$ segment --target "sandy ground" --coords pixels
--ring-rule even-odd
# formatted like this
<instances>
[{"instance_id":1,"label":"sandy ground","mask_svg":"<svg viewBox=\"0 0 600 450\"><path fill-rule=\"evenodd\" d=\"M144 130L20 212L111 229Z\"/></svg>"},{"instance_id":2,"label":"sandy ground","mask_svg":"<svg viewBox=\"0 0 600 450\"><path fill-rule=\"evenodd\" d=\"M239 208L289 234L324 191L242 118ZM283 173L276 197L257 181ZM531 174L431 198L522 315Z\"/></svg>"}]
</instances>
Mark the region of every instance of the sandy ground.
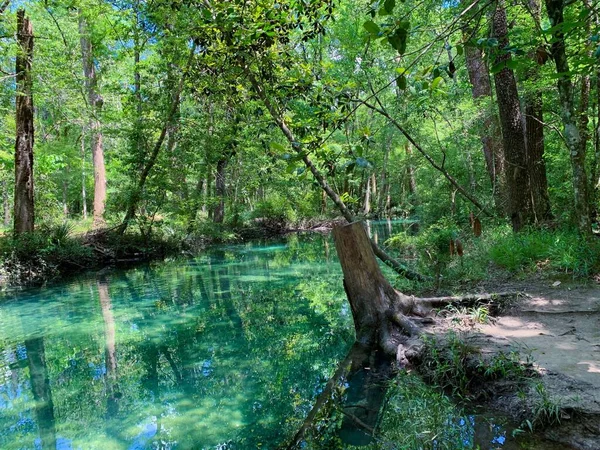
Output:
<instances>
[{"instance_id":1,"label":"sandy ground","mask_svg":"<svg viewBox=\"0 0 600 450\"><path fill-rule=\"evenodd\" d=\"M546 430L547 437L578 449L600 450L600 286L570 286L565 283L555 286L551 280L546 284L518 284L510 287L526 294L511 308L488 324L478 325L466 331L465 336L469 343L481 348L482 353L518 350L523 359L529 355L542 376L541 380L550 399L563 409L561 426ZM515 399L505 398L498 401L504 401L506 409L523 408L532 407L532 403L526 404Z\"/></svg>"}]
</instances>

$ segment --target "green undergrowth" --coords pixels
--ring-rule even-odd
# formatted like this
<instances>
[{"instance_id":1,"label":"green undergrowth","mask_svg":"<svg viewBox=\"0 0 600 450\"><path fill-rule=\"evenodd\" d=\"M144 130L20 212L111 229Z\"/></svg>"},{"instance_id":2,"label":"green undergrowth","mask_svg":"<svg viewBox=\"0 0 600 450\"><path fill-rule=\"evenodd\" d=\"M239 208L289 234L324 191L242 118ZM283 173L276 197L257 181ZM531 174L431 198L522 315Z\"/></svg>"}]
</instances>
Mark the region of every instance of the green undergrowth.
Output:
<instances>
[{"instance_id":1,"label":"green undergrowth","mask_svg":"<svg viewBox=\"0 0 600 450\"><path fill-rule=\"evenodd\" d=\"M472 400L488 396L489 381L504 380L510 380L515 386L525 383L536 376L529 354L524 356L517 351L501 352L487 356L482 355L478 348L470 345L456 332L451 332L443 337L437 337L429 336L424 338L424 349L418 365L418 370L428 382L441 388L455 399Z\"/></svg>"},{"instance_id":2,"label":"green undergrowth","mask_svg":"<svg viewBox=\"0 0 600 450\"><path fill-rule=\"evenodd\" d=\"M40 225L34 232L17 235L6 234L0 238L0 282L5 286L37 284L68 275L116 263L129 263L146 260L158 259L178 253L181 249L181 240L157 232L147 235L130 230L121 236L114 230L109 229L86 234L76 233L73 225L65 223L57 225Z\"/></svg>"},{"instance_id":3,"label":"green undergrowth","mask_svg":"<svg viewBox=\"0 0 600 450\"><path fill-rule=\"evenodd\" d=\"M594 237L588 240L581 237L577 230L565 229L552 230L531 228L515 234L508 226L498 226L483 230L482 236L476 237L467 226L461 227L449 219L442 219L415 236L405 232L396 234L385 242L385 246L395 253L413 269L428 277L427 282L414 282L401 279L397 279L398 287L402 291L451 290L468 288L472 284L491 278L499 280L515 277L568 277L573 279L590 277L600 271L600 239ZM455 253L451 254L451 240L454 244ZM459 241L462 255L456 253Z\"/></svg>"}]
</instances>

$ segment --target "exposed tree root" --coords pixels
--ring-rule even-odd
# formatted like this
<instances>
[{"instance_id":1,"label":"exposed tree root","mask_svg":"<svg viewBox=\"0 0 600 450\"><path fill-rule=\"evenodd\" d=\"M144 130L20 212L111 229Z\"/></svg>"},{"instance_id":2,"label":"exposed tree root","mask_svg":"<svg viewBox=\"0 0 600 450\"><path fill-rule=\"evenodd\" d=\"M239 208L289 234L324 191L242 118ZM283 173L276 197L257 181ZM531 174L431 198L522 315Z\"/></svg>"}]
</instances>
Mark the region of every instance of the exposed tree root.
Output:
<instances>
[{"instance_id":1,"label":"exposed tree root","mask_svg":"<svg viewBox=\"0 0 600 450\"><path fill-rule=\"evenodd\" d=\"M502 305L506 298L513 298L523 294L512 292L489 293L447 297L419 298L409 296L395 290L383 276L375 258L375 251L361 223L357 222L337 227L333 231L336 247L344 275L343 283L352 311L356 333L356 341L348 355L342 362L317 399L313 408L287 448L292 449L298 448L307 432L311 428L319 410L332 398L333 389L343 376L348 376L349 382L353 374L366 369L367 365L372 368L374 358L365 357L368 353L384 355L386 361L394 361L397 369L403 369L421 357L424 347L423 335L427 326L435 323L434 315L435 309L450 306L474 306L482 303ZM358 404L375 405L374 391L365 386L359 395L362 401L343 406L345 416L353 416ZM373 420L373 415L366 420L362 416L347 418L371 434L374 427L366 423Z\"/></svg>"}]
</instances>

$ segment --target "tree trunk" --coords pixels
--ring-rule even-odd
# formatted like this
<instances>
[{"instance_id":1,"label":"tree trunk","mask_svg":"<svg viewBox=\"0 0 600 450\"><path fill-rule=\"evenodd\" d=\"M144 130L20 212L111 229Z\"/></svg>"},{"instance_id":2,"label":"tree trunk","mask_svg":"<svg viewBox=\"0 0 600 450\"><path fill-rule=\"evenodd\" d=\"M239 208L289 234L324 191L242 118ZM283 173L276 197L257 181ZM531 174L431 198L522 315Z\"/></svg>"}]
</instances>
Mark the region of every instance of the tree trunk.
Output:
<instances>
[{"instance_id":1,"label":"tree trunk","mask_svg":"<svg viewBox=\"0 0 600 450\"><path fill-rule=\"evenodd\" d=\"M63 208L63 214L66 220L67 219L68 219L69 214L68 201L68 182L67 180L63 180L62 192Z\"/></svg>"},{"instance_id":2,"label":"tree trunk","mask_svg":"<svg viewBox=\"0 0 600 450\"><path fill-rule=\"evenodd\" d=\"M391 149L391 135L387 141L386 145L380 182L380 188L378 192L377 199L377 203L378 213L387 216L387 201L389 189L389 182L387 173L388 169L389 156Z\"/></svg>"},{"instance_id":3,"label":"tree trunk","mask_svg":"<svg viewBox=\"0 0 600 450\"><path fill-rule=\"evenodd\" d=\"M497 211L504 215L506 209L507 198L504 176L504 153L502 144L500 124L495 111L484 111L482 127L480 131L480 137L482 144L482 150L491 184ZM468 74L472 89L472 97L476 101L483 98L490 99L492 95L491 83L489 73L483 57L481 49L470 45L465 47L465 57ZM463 30L463 38L466 42L474 37L475 31L470 21L466 21Z\"/></svg>"},{"instance_id":4,"label":"tree trunk","mask_svg":"<svg viewBox=\"0 0 600 450\"><path fill-rule=\"evenodd\" d=\"M594 133L594 160L592 172L592 177L591 190L592 188L590 203L593 209L593 219L597 221L598 213L597 205L598 197L598 191L600 184L598 178L598 168L600 161L600 70L596 74L596 111Z\"/></svg>"},{"instance_id":5,"label":"tree trunk","mask_svg":"<svg viewBox=\"0 0 600 450\"><path fill-rule=\"evenodd\" d=\"M578 129L577 117L574 104L574 89L567 58L564 32L561 25L564 23L563 10L564 5L563 0L546 0L546 6L549 18L554 31L552 41L551 54L556 66L556 71L558 75L557 88L558 86L561 115L564 128L564 135L570 155L573 177L574 208L579 230L585 236L591 236L591 222L589 210L587 188L587 178L585 165L586 147L586 141L582 136L583 130Z\"/></svg>"},{"instance_id":6,"label":"tree trunk","mask_svg":"<svg viewBox=\"0 0 600 450\"><path fill-rule=\"evenodd\" d=\"M368 175L365 189L364 198L363 213L365 216L369 214L371 210L371 177Z\"/></svg>"},{"instance_id":7,"label":"tree trunk","mask_svg":"<svg viewBox=\"0 0 600 450\"><path fill-rule=\"evenodd\" d=\"M9 226L11 222L11 207L9 197L9 190L7 181L3 181L2 184L3 203L4 213L4 218L3 222L5 227Z\"/></svg>"},{"instance_id":8,"label":"tree trunk","mask_svg":"<svg viewBox=\"0 0 600 450\"><path fill-rule=\"evenodd\" d=\"M543 222L552 220L552 216L544 156L543 94L541 90L536 89L525 96L525 122L527 153L527 161L529 177L530 199L535 222ZM532 82L538 82L541 77L539 66L545 64L545 58L539 56L537 49L529 55L538 64L526 73L526 77ZM536 0L528 0L530 11L533 17L535 28L540 31L541 4Z\"/></svg>"},{"instance_id":9,"label":"tree trunk","mask_svg":"<svg viewBox=\"0 0 600 450\"><path fill-rule=\"evenodd\" d=\"M219 224L223 223L224 219L225 209L225 204L226 178L225 171L229 160L228 156L227 158L221 158L217 163L215 181L215 194L217 198L217 204L214 211L213 222Z\"/></svg>"},{"instance_id":10,"label":"tree trunk","mask_svg":"<svg viewBox=\"0 0 600 450\"><path fill-rule=\"evenodd\" d=\"M16 82L17 86L16 99L16 132L15 155L15 183L14 206L14 233L30 232L34 231L34 188L33 169L34 157L33 153L34 139L34 113L32 93L32 77L31 75L34 39L32 25L29 19L25 15L25 11L21 8L17 13L17 33L18 53L16 59Z\"/></svg>"},{"instance_id":11,"label":"tree trunk","mask_svg":"<svg viewBox=\"0 0 600 450\"><path fill-rule=\"evenodd\" d=\"M513 71L504 65L504 68L496 73L494 77L502 131L507 188L509 200L508 205L508 210L514 232L520 231L527 224L532 222L532 218L528 190L527 155L523 123L516 82ZM508 63L511 59L510 53L503 50L508 44L508 29L504 2L500 1L493 15L493 35L499 42L499 52L495 60L495 64Z\"/></svg>"},{"instance_id":12,"label":"tree trunk","mask_svg":"<svg viewBox=\"0 0 600 450\"><path fill-rule=\"evenodd\" d=\"M35 402L34 408L36 416L41 442L40 448L56 449L56 431L52 397L47 366L45 356L45 350L43 338L28 339L24 342L27 355L30 377L30 382Z\"/></svg>"},{"instance_id":13,"label":"tree trunk","mask_svg":"<svg viewBox=\"0 0 600 450\"><path fill-rule=\"evenodd\" d=\"M82 170L81 174L82 180L82 188L81 192L82 196L82 211L83 219L86 220L88 216L87 209L86 181L85 162L85 138L84 129L82 129L81 140L81 150Z\"/></svg>"},{"instance_id":14,"label":"tree trunk","mask_svg":"<svg viewBox=\"0 0 600 450\"><path fill-rule=\"evenodd\" d=\"M354 320L357 342L369 346L379 344L382 331L381 327L385 322L386 312L391 309L397 298L397 293L383 276L375 258L367 235L362 222L355 222L347 225L335 227L333 232L336 248L344 276L344 287L349 300Z\"/></svg>"},{"instance_id":15,"label":"tree trunk","mask_svg":"<svg viewBox=\"0 0 600 450\"><path fill-rule=\"evenodd\" d=\"M94 174L93 226L95 229L105 225L104 217L106 198L106 176L103 143L103 136L101 128L101 124L98 117L103 105L103 99L97 90L97 76L94 61L93 48L90 36L88 24L80 9L79 14L79 28L81 51L86 93L90 110L89 126Z\"/></svg>"},{"instance_id":16,"label":"tree trunk","mask_svg":"<svg viewBox=\"0 0 600 450\"><path fill-rule=\"evenodd\" d=\"M549 196L545 162L543 157L544 153L543 105L542 92L536 92L527 96L525 110L526 122L527 161L532 209L536 223L552 220L552 214Z\"/></svg>"}]
</instances>

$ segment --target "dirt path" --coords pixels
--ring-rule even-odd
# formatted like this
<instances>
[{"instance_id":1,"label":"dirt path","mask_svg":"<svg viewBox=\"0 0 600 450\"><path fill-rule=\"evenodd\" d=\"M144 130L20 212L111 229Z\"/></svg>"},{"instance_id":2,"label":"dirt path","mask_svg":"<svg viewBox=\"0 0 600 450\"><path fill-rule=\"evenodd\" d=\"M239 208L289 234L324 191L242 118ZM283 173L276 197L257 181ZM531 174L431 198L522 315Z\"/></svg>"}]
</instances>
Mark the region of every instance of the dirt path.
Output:
<instances>
[{"instance_id":1,"label":"dirt path","mask_svg":"<svg viewBox=\"0 0 600 450\"><path fill-rule=\"evenodd\" d=\"M541 380L549 401L561 407L561 425L545 431L547 437L579 449L600 450L600 286L569 286L564 283L557 286L548 285L514 285L514 289L528 294L515 306L489 324L479 325L465 332L469 343L481 348L482 353L518 350L523 358L529 355L542 375ZM542 401L539 393L530 392L528 400L507 397L495 399L497 406L510 412L514 415L524 417Z\"/></svg>"}]
</instances>

